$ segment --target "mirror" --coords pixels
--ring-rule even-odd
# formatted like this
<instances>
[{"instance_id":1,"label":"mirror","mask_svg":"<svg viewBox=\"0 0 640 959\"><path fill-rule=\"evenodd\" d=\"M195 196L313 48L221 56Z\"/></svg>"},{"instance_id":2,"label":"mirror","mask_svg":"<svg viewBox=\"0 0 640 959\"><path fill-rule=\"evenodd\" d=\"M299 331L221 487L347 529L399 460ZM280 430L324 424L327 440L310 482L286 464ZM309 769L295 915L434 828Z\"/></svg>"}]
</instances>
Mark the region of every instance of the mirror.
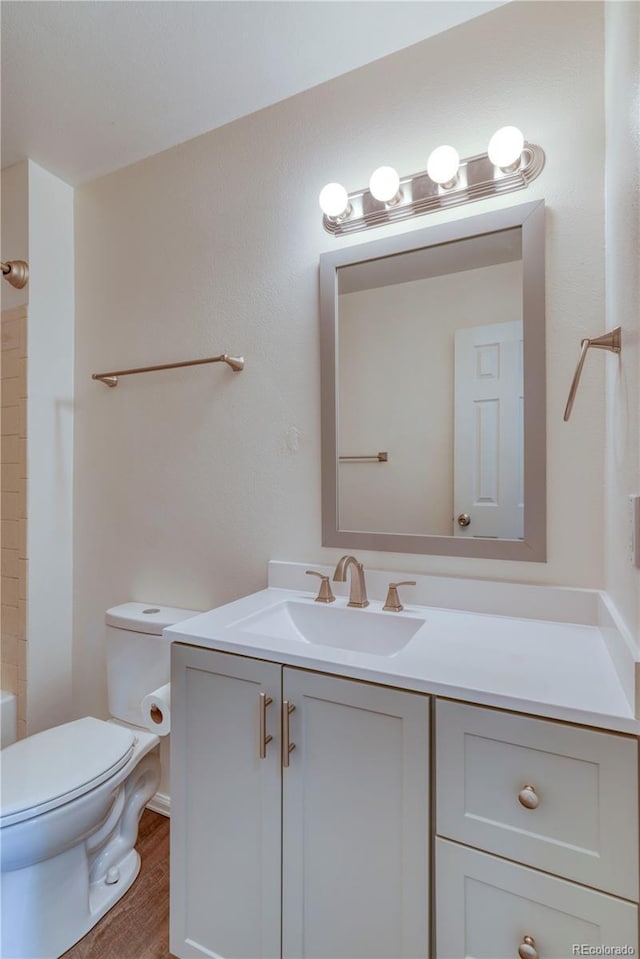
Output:
<instances>
[{"instance_id":1,"label":"mirror","mask_svg":"<svg viewBox=\"0 0 640 959\"><path fill-rule=\"evenodd\" d=\"M323 545L350 548L541 561L546 559L545 465L544 202L539 201L321 255L320 264L322 422Z\"/></svg>"}]
</instances>

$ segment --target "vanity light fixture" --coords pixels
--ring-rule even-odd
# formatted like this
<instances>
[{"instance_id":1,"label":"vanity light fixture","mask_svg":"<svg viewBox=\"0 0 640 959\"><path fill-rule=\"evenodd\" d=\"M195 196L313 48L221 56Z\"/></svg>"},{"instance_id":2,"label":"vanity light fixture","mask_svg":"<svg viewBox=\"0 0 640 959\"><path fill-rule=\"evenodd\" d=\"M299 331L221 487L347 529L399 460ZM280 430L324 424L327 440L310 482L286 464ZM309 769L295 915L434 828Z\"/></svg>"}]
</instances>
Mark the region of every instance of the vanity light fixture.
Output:
<instances>
[{"instance_id":1,"label":"vanity light fixture","mask_svg":"<svg viewBox=\"0 0 640 959\"><path fill-rule=\"evenodd\" d=\"M488 145L488 156L491 162L504 173L512 172L520 166L524 144L524 138L522 132L515 126L505 126L496 131L491 138Z\"/></svg>"},{"instance_id":2,"label":"vanity light fixture","mask_svg":"<svg viewBox=\"0 0 640 959\"><path fill-rule=\"evenodd\" d=\"M395 205L401 201L403 197L399 188L400 180L398 173L393 167L387 166L381 166L375 170L371 176L369 183L369 188L370 192L375 199L389 205Z\"/></svg>"},{"instance_id":3,"label":"vanity light fixture","mask_svg":"<svg viewBox=\"0 0 640 959\"><path fill-rule=\"evenodd\" d=\"M340 222L351 214L351 206L346 189L340 183L332 182L326 185L322 190L319 197L320 207L327 218L336 222Z\"/></svg>"},{"instance_id":4,"label":"vanity light fixture","mask_svg":"<svg viewBox=\"0 0 640 959\"><path fill-rule=\"evenodd\" d=\"M489 140L488 152L461 159L453 146L439 146L429 154L427 169L401 179L392 167L380 167L372 174L368 188L350 193L339 183L328 183L319 194L325 230L334 235L343 235L404 220L408 218L526 188L541 172L546 161L543 148L525 141L519 128L506 126L499 129Z\"/></svg>"},{"instance_id":5,"label":"vanity light fixture","mask_svg":"<svg viewBox=\"0 0 640 959\"><path fill-rule=\"evenodd\" d=\"M460 160L458 152L454 147L448 145L444 145L436 148L430 155L427 162L427 173L431 180L438 184L444 190L449 190L453 188L458 181L458 172L460 165Z\"/></svg>"}]
</instances>

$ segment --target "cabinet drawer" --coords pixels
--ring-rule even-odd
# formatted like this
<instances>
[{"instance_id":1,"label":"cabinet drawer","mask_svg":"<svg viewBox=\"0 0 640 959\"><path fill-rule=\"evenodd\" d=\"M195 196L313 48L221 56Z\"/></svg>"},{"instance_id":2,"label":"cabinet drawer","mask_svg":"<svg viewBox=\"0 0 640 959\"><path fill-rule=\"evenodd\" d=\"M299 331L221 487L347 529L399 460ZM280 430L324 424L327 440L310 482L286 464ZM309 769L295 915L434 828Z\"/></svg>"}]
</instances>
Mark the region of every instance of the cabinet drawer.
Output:
<instances>
[{"instance_id":1,"label":"cabinet drawer","mask_svg":"<svg viewBox=\"0 0 640 959\"><path fill-rule=\"evenodd\" d=\"M618 955L638 955L638 918L636 906L618 899L445 840L437 839L436 844L437 895L436 911L437 959L518 959L519 955L543 959L566 959L577 954L576 947L609 947L621 950ZM524 943L527 936L533 941Z\"/></svg>"},{"instance_id":2,"label":"cabinet drawer","mask_svg":"<svg viewBox=\"0 0 640 959\"><path fill-rule=\"evenodd\" d=\"M437 704L437 830L438 834L636 901L638 897L638 803L637 742L631 738L440 700Z\"/></svg>"}]
</instances>

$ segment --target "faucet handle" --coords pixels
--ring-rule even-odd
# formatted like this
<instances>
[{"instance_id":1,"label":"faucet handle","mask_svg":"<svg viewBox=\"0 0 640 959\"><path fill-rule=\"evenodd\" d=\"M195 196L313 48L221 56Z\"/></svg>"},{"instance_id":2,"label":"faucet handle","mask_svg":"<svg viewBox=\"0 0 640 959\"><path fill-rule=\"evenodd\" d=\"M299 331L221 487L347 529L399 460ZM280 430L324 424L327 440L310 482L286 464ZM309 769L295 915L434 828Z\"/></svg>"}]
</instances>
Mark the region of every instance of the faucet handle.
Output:
<instances>
[{"instance_id":1,"label":"faucet handle","mask_svg":"<svg viewBox=\"0 0 640 959\"><path fill-rule=\"evenodd\" d=\"M305 574L310 575L318 576L321 580L319 591L317 596L314 602L330 603L335 601L335 596L333 595L329 581L329 576L313 570L307 570Z\"/></svg>"},{"instance_id":2,"label":"faucet handle","mask_svg":"<svg viewBox=\"0 0 640 959\"><path fill-rule=\"evenodd\" d=\"M403 581L396 583L390 583L386 600L383 610L399 612L403 610L404 608L400 602L397 590L399 586L412 586L416 585L416 581Z\"/></svg>"}]
</instances>

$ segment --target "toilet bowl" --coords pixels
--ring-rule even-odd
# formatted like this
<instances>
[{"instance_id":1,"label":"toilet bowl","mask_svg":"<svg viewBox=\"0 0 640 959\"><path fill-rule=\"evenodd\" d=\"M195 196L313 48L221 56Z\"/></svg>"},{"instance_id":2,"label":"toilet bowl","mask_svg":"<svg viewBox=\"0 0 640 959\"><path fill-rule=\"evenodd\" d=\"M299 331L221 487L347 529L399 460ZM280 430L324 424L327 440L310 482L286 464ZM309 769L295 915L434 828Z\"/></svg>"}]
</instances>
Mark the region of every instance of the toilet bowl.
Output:
<instances>
[{"instance_id":1,"label":"toilet bowl","mask_svg":"<svg viewBox=\"0 0 640 959\"><path fill-rule=\"evenodd\" d=\"M140 700L156 686L169 681L169 644L162 637L162 627L196 615L193 611L162 608L130 603L107 612L107 648L110 721L87 717L37 733L0 751L2 777L0 795L1 935L0 955L9 959L56 959L83 937L132 885L140 869L140 857L135 848L139 818L156 791L160 778L159 737L141 727Z\"/></svg>"}]
</instances>

